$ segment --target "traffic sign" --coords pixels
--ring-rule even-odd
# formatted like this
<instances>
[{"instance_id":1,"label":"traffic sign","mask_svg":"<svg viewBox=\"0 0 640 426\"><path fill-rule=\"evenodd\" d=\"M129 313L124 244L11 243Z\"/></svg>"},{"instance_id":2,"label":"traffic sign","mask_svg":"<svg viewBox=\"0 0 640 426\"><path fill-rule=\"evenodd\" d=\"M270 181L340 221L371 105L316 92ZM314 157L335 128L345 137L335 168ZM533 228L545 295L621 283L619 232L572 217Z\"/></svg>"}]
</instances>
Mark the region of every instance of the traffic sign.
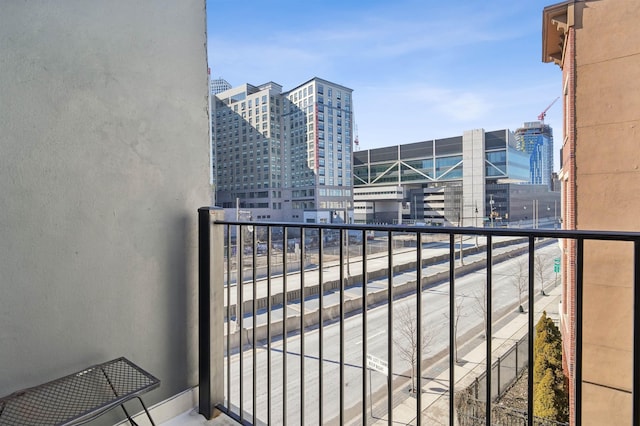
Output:
<instances>
[{"instance_id":1,"label":"traffic sign","mask_svg":"<svg viewBox=\"0 0 640 426\"><path fill-rule=\"evenodd\" d=\"M559 273L560 271L560 259L559 257L554 259L554 271L555 273Z\"/></svg>"},{"instance_id":2,"label":"traffic sign","mask_svg":"<svg viewBox=\"0 0 640 426\"><path fill-rule=\"evenodd\" d=\"M370 354L367 354L367 367L382 373L386 375L388 375L388 366L387 362Z\"/></svg>"}]
</instances>

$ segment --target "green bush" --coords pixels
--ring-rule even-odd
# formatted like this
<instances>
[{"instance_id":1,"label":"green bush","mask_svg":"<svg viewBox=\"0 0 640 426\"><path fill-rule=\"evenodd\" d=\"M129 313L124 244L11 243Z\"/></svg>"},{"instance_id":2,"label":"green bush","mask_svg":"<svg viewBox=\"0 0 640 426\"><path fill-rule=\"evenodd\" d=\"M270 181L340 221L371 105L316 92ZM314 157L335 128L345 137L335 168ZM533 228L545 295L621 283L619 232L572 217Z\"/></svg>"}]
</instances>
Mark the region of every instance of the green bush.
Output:
<instances>
[{"instance_id":1,"label":"green bush","mask_svg":"<svg viewBox=\"0 0 640 426\"><path fill-rule=\"evenodd\" d=\"M534 364L533 368L534 402L533 412L534 416L561 422L568 422L568 399L566 381L562 368L562 343L560 331L549 317L544 312L536 326L536 333L534 341Z\"/></svg>"}]
</instances>

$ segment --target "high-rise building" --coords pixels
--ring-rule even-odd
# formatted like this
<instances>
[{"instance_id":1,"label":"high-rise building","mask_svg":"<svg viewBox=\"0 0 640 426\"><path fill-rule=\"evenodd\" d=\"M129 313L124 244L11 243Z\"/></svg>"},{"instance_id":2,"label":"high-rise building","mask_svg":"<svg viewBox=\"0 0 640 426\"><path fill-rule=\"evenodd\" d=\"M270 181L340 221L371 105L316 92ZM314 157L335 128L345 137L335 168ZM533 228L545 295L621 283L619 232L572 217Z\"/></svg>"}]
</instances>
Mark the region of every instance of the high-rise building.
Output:
<instances>
[{"instance_id":1,"label":"high-rise building","mask_svg":"<svg viewBox=\"0 0 640 426\"><path fill-rule=\"evenodd\" d=\"M540 121L525 122L523 126L519 128L515 131L516 142L518 149L528 154L530 163L530 176L529 183L533 184L546 185L552 188L553 160L553 135L551 127Z\"/></svg>"},{"instance_id":2,"label":"high-rise building","mask_svg":"<svg viewBox=\"0 0 640 426\"><path fill-rule=\"evenodd\" d=\"M232 85L225 80L221 78L217 78L219 79L211 79L210 82L210 91L211 95L215 95L224 91L232 88Z\"/></svg>"},{"instance_id":3,"label":"high-rise building","mask_svg":"<svg viewBox=\"0 0 640 426\"><path fill-rule=\"evenodd\" d=\"M254 219L303 221L309 223L326 223L338 218L352 217L353 207L351 185L353 132L352 119L352 89L318 78L314 78L284 93L280 84L271 82L258 86L247 84L218 93L212 103L213 171L217 205L227 208L237 207L250 212Z\"/></svg>"}]
</instances>

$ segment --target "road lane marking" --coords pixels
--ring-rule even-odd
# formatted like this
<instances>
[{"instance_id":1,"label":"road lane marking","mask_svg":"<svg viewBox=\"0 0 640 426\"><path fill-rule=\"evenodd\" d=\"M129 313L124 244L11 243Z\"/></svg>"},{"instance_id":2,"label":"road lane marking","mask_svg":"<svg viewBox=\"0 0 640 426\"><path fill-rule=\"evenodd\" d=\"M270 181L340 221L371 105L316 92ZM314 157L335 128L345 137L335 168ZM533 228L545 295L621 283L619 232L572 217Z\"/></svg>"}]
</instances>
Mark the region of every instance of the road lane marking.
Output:
<instances>
[{"instance_id":1,"label":"road lane marking","mask_svg":"<svg viewBox=\"0 0 640 426\"><path fill-rule=\"evenodd\" d=\"M368 340L372 339L373 338L386 333L386 331L380 331L378 332L368 336L367 339ZM355 345L360 345L364 341L360 340L356 342L355 341Z\"/></svg>"}]
</instances>

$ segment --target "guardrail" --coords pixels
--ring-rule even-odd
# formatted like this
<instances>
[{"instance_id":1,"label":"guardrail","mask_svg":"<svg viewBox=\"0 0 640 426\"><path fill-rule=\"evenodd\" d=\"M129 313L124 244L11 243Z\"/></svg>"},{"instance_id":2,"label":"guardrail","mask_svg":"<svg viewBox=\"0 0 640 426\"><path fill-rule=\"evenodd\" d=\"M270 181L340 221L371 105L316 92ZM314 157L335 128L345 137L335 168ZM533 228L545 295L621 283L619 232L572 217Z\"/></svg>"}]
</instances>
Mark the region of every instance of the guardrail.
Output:
<instances>
[{"instance_id":1,"label":"guardrail","mask_svg":"<svg viewBox=\"0 0 640 426\"><path fill-rule=\"evenodd\" d=\"M399 414L397 405L408 396L399 394L398 387L410 383L410 390L423 389L430 370L444 354L446 380L438 398L446 401L447 410L440 414L442 423L455 423L456 370L458 344L456 282L470 263L469 256L480 256L484 272L481 279L484 292L484 324L475 330L492 337L500 310L494 307L494 272L498 257L504 257L496 243L505 238L524 239L525 288L518 295L536 295L536 243L541 239L575 240L575 347L582 348L584 256L584 241L623 241L633 243L633 287L639 289L640 233L529 229L417 227L223 221L222 209L200 208L199 213L199 302L200 412L210 419L217 408L245 424L323 424L328 422L363 424L382 419L390 425ZM394 358L399 357L398 307L400 299L410 301L412 318L424 318L425 293L441 285L448 302L445 314L448 339L444 353L432 354L422 343L414 344L412 368L398 369ZM582 385L582 350L576 350L573 358L575 415L576 425L581 423ZM493 357L492 338L484 339L484 376L485 395L491 395L495 378L491 366ZM525 297L524 301L527 320L527 359L533 359L535 297ZM637 363L634 356L632 424L640 424L638 396L639 385ZM347 319L357 321L359 337L355 356L352 344L347 348L345 323ZM371 331L368 318L378 307L386 307L386 326ZM533 425L533 363L529 361L527 424ZM385 356L372 357L368 349L369 341L374 335L385 342ZM422 425L426 398L416 395L412 423ZM412 332L420 343L429 332L429 323L414 321ZM423 243L427 237L445 253L443 263L435 262L432 247ZM372 370L386 375L384 386L377 390L372 389ZM486 403L484 424L491 424L492 402L490 397ZM274 255L279 255L283 266L273 273L271 261ZM370 245L387 247L382 256L371 254ZM335 259L327 257L325 246L337 246ZM337 328L337 338L326 344L331 327ZM633 312L633 328L640 331L638 312ZM638 333L634 333L633 354L639 353ZM355 404L345 402L347 394L356 398ZM260 266L266 270L262 278L256 271ZM312 352L308 347L312 341L319 343ZM635 306L640 306L637 290L634 294ZM403 270L408 269L412 275L408 282ZM332 396L338 399L332 407L328 401ZM443 242L434 242L433 236L439 236Z\"/></svg>"}]
</instances>

